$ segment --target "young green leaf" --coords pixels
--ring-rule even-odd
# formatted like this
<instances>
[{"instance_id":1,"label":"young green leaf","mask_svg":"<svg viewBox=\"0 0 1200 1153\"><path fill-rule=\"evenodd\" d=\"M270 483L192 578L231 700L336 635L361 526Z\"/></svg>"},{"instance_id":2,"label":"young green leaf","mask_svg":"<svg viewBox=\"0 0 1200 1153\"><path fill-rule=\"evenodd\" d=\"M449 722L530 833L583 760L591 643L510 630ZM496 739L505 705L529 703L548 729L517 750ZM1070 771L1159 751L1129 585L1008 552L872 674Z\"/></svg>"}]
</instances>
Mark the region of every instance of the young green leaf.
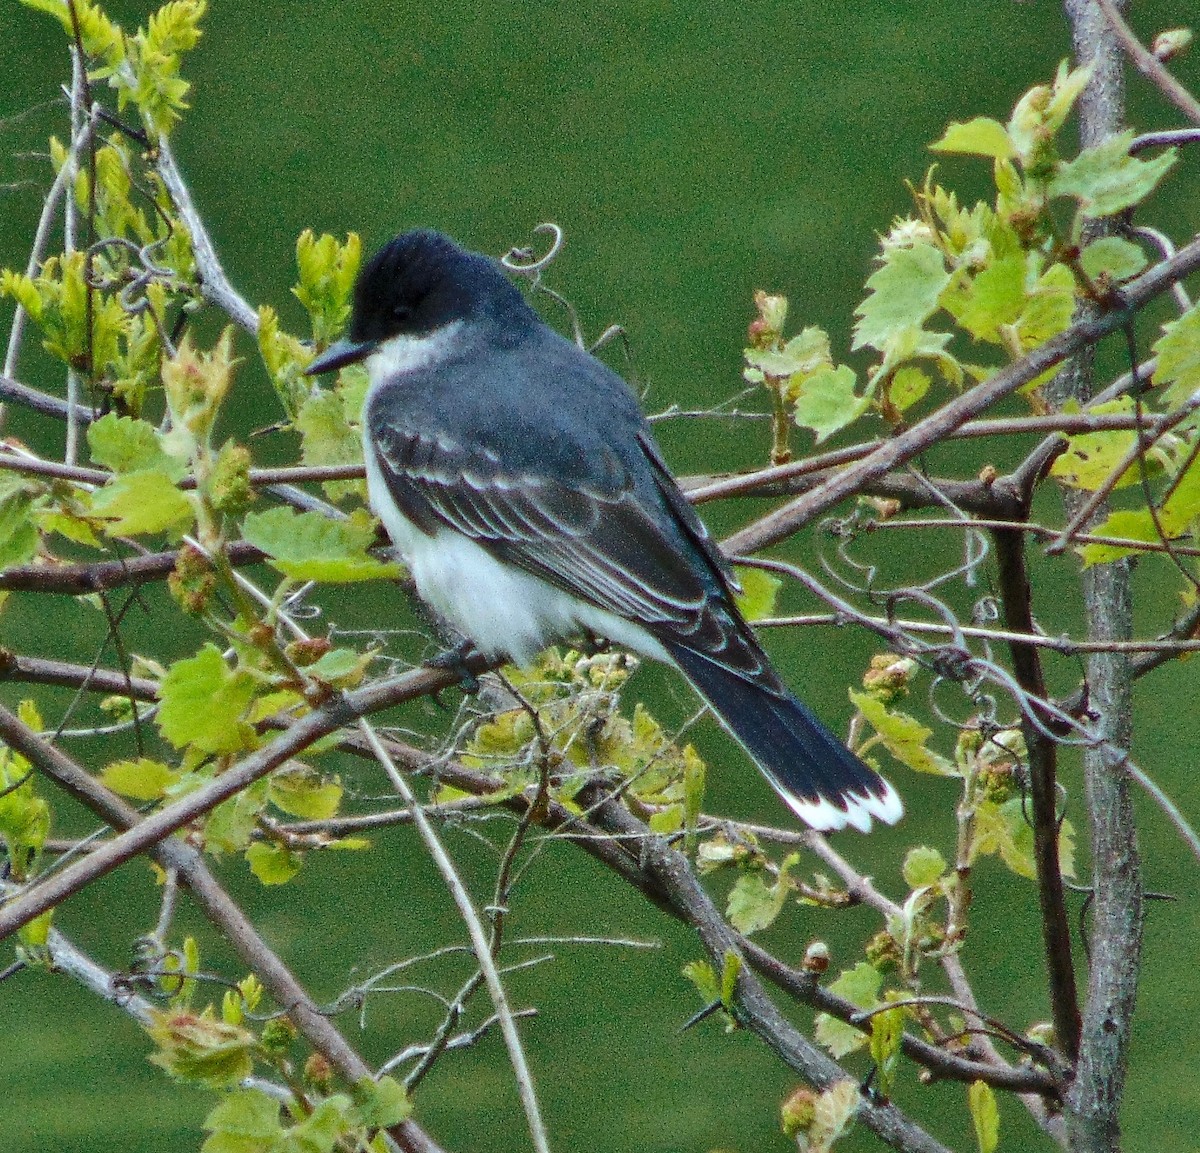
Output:
<instances>
[{"instance_id":1,"label":"young green leaf","mask_svg":"<svg viewBox=\"0 0 1200 1153\"><path fill-rule=\"evenodd\" d=\"M984 117L977 117L965 123L951 123L942 137L929 148L936 152L965 154L1004 159L1014 158L1017 153L1005 127L997 121Z\"/></svg>"},{"instance_id":2,"label":"young green leaf","mask_svg":"<svg viewBox=\"0 0 1200 1153\"><path fill-rule=\"evenodd\" d=\"M155 470L167 475L172 481L177 481L187 472L187 460L171 456L163 449L157 430L149 422L124 416L111 411L88 426L86 436L93 461L117 473L130 473L146 470Z\"/></svg>"},{"instance_id":3,"label":"young green leaf","mask_svg":"<svg viewBox=\"0 0 1200 1153\"><path fill-rule=\"evenodd\" d=\"M778 596L783 584L782 580L773 574L762 569L740 566L735 566L735 574L742 590L737 599L738 607L746 620L755 621L771 616L776 612Z\"/></svg>"},{"instance_id":4,"label":"young green leaf","mask_svg":"<svg viewBox=\"0 0 1200 1153\"><path fill-rule=\"evenodd\" d=\"M830 991L845 998L862 1009L874 1009L880 1004L879 995L883 982L882 974L867 962L858 962L853 969L844 971L829 987ZM818 1013L815 1017L815 1036L817 1041L828 1049L834 1059L839 1059L865 1046L868 1042L867 1026L861 1029L848 1024L826 1013Z\"/></svg>"},{"instance_id":5,"label":"young green leaf","mask_svg":"<svg viewBox=\"0 0 1200 1153\"><path fill-rule=\"evenodd\" d=\"M377 1080L367 1077L355 1084L354 1092L358 1123L370 1129L390 1127L403 1121L412 1113L412 1104L404 1087L391 1077L383 1076Z\"/></svg>"},{"instance_id":6,"label":"young green leaf","mask_svg":"<svg viewBox=\"0 0 1200 1153\"><path fill-rule=\"evenodd\" d=\"M748 935L771 925L782 909L791 890L791 886L787 882L785 869L781 869L781 875L775 883L769 885L761 871L745 873L739 877L729 895L726 912L730 922L738 931Z\"/></svg>"},{"instance_id":7,"label":"young green leaf","mask_svg":"<svg viewBox=\"0 0 1200 1153\"><path fill-rule=\"evenodd\" d=\"M1163 334L1153 347L1158 360L1152 378L1155 385L1165 387L1163 397L1165 403L1175 406L1185 404L1200 387L1200 302L1177 320L1164 325Z\"/></svg>"},{"instance_id":8,"label":"young green leaf","mask_svg":"<svg viewBox=\"0 0 1200 1153\"><path fill-rule=\"evenodd\" d=\"M276 844L265 842L255 842L246 849L245 858L252 872L262 884L269 886L283 884L291 880L299 871L303 863L304 855Z\"/></svg>"},{"instance_id":9,"label":"young green leaf","mask_svg":"<svg viewBox=\"0 0 1200 1153\"><path fill-rule=\"evenodd\" d=\"M267 1143L283 1137L283 1131L280 1121L280 1102L260 1090L239 1088L222 1096L221 1100L210 1112L204 1122L204 1129L212 1134L242 1139L246 1142L256 1141L263 1144L243 1145L243 1149L267 1149L272 1147ZM202 1153L213 1153L207 1142L202 1149Z\"/></svg>"},{"instance_id":10,"label":"young green leaf","mask_svg":"<svg viewBox=\"0 0 1200 1153\"><path fill-rule=\"evenodd\" d=\"M1105 279L1110 282L1124 281L1140 273L1146 266L1148 261L1145 253L1139 245L1118 236L1105 236L1094 241L1083 249L1080 258L1081 266L1092 280Z\"/></svg>"},{"instance_id":11,"label":"young green leaf","mask_svg":"<svg viewBox=\"0 0 1200 1153\"><path fill-rule=\"evenodd\" d=\"M380 562L368 555L365 550L375 541L374 528L368 518L353 518L343 521L330 520L317 512L296 513L288 507L282 506L262 512L246 515L242 528L244 538L267 554L273 567L293 579L344 582L394 578L400 571L395 564Z\"/></svg>"},{"instance_id":12,"label":"young green leaf","mask_svg":"<svg viewBox=\"0 0 1200 1153\"><path fill-rule=\"evenodd\" d=\"M33 501L31 496L21 489L17 489L0 498L0 570L12 566L26 564L36 555L39 543L39 535L32 517Z\"/></svg>"},{"instance_id":13,"label":"young green leaf","mask_svg":"<svg viewBox=\"0 0 1200 1153\"><path fill-rule=\"evenodd\" d=\"M982 1081L975 1081L968 1087L968 1103L977 1140L979 1153L994 1153L998 1145L999 1125L998 1107L994 1093L989 1085Z\"/></svg>"},{"instance_id":14,"label":"young green leaf","mask_svg":"<svg viewBox=\"0 0 1200 1153\"><path fill-rule=\"evenodd\" d=\"M793 418L798 425L812 429L818 444L854 421L870 407L870 397L855 392L856 378L854 371L845 364L834 368L824 369L807 376L794 391Z\"/></svg>"},{"instance_id":15,"label":"young green leaf","mask_svg":"<svg viewBox=\"0 0 1200 1153\"><path fill-rule=\"evenodd\" d=\"M948 776L958 775L951 761L927 747L932 730L910 715L899 711L891 711L872 693L849 690L850 699L876 731L885 748L899 761L915 771Z\"/></svg>"},{"instance_id":16,"label":"young green leaf","mask_svg":"<svg viewBox=\"0 0 1200 1153\"><path fill-rule=\"evenodd\" d=\"M150 1023L144 1027L158 1045L158 1050L148 1058L178 1080L195 1082L212 1088L235 1088L253 1073L253 1054L257 1043L254 1035L244 1028L230 1025L215 1019L210 1008L199 1014L152 1009Z\"/></svg>"},{"instance_id":17,"label":"young green leaf","mask_svg":"<svg viewBox=\"0 0 1200 1153\"><path fill-rule=\"evenodd\" d=\"M905 858L903 866L903 875L907 884L913 889L934 884L946 873L946 861L937 849L925 846L911 848Z\"/></svg>"},{"instance_id":18,"label":"young green leaf","mask_svg":"<svg viewBox=\"0 0 1200 1153\"><path fill-rule=\"evenodd\" d=\"M1048 186L1051 196L1069 196L1078 199L1083 215L1095 218L1113 215L1137 204L1146 198L1176 162L1177 154L1175 148L1168 148L1147 161L1130 155L1129 148L1134 136L1133 130L1126 130L1084 150L1072 161L1062 164Z\"/></svg>"},{"instance_id":19,"label":"young green leaf","mask_svg":"<svg viewBox=\"0 0 1200 1153\"><path fill-rule=\"evenodd\" d=\"M160 706L156 719L163 737L178 749L191 745L206 753L229 753L248 747L253 743L254 733L242 720L255 692L255 681L249 674L230 669L216 645L207 642L196 656L178 661L171 665L159 689Z\"/></svg>"},{"instance_id":20,"label":"young green leaf","mask_svg":"<svg viewBox=\"0 0 1200 1153\"><path fill-rule=\"evenodd\" d=\"M883 255L883 265L866 281L871 293L855 311L859 319L855 327L854 349L870 346L884 352L890 341L906 329L919 327L938 309L940 295L950 280L941 251L930 243L919 243L911 246L888 249Z\"/></svg>"},{"instance_id":21,"label":"young green leaf","mask_svg":"<svg viewBox=\"0 0 1200 1153\"><path fill-rule=\"evenodd\" d=\"M106 521L105 530L110 536L128 536L163 533L175 538L182 535L194 521L195 511L187 495L176 488L170 475L155 468L116 476L93 496L92 513Z\"/></svg>"},{"instance_id":22,"label":"young green leaf","mask_svg":"<svg viewBox=\"0 0 1200 1153\"><path fill-rule=\"evenodd\" d=\"M145 758L133 760L120 760L110 763L100 774L100 782L119 794L141 801L149 801L161 799L168 788L181 778L180 772L161 762Z\"/></svg>"},{"instance_id":23,"label":"young green leaf","mask_svg":"<svg viewBox=\"0 0 1200 1153\"><path fill-rule=\"evenodd\" d=\"M878 1012L870 1018L871 1033L869 1047L870 1054L878 1072L878 1088L883 1097L888 1098L892 1095L903 1036L905 1012L901 1007Z\"/></svg>"}]
</instances>

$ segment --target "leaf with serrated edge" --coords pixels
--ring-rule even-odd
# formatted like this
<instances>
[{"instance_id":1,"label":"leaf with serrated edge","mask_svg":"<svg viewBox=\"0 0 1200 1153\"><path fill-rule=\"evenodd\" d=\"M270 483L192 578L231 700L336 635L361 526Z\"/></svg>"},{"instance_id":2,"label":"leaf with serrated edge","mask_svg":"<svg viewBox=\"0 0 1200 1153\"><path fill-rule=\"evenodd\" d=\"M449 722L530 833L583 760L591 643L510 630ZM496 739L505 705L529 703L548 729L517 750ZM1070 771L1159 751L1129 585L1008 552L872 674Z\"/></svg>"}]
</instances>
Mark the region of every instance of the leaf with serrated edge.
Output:
<instances>
[{"instance_id":1,"label":"leaf with serrated edge","mask_svg":"<svg viewBox=\"0 0 1200 1153\"><path fill-rule=\"evenodd\" d=\"M793 409L793 418L798 425L812 429L818 444L854 421L869 408L870 396L860 396L855 392L856 378L854 371L844 364L835 368L818 371L807 377L797 389Z\"/></svg>"},{"instance_id":2,"label":"leaf with serrated edge","mask_svg":"<svg viewBox=\"0 0 1200 1153\"><path fill-rule=\"evenodd\" d=\"M934 152L967 154L1008 160L1016 156L1016 150L1004 126L997 121L986 117L977 117L965 123L955 122L950 124L941 138L929 147Z\"/></svg>"},{"instance_id":3,"label":"leaf with serrated edge","mask_svg":"<svg viewBox=\"0 0 1200 1153\"><path fill-rule=\"evenodd\" d=\"M1158 360L1151 380L1157 386L1167 386L1162 397L1165 403L1175 406L1185 404L1200 387L1200 302L1177 320L1165 325L1162 335L1152 348Z\"/></svg>"},{"instance_id":4,"label":"leaf with serrated edge","mask_svg":"<svg viewBox=\"0 0 1200 1153\"><path fill-rule=\"evenodd\" d=\"M294 579L334 582L348 582L395 577L400 572L396 565L377 561L366 553L365 549L375 541L373 526L354 518L344 521L331 520L316 512L297 513L287 507L278 507L265 512L248 514L243 521L243 538L267 554L273 567Z\"/></svg>"},{"instance_id":5,"label":"leaf with serrated edge","mask_svg":"<svg viewBox=\"0 0 1200 1153\"><path fill-rule=\"evenodd\" d=\"M884 263L866 282L871 292L857 309L853 349L870 346L883 351L891 337L907 328L920 326L938 308L940 294L950 280L941 251L931 244L916 244L910 247L889 249L884 257Z\"/></svg>"}]
</instances>

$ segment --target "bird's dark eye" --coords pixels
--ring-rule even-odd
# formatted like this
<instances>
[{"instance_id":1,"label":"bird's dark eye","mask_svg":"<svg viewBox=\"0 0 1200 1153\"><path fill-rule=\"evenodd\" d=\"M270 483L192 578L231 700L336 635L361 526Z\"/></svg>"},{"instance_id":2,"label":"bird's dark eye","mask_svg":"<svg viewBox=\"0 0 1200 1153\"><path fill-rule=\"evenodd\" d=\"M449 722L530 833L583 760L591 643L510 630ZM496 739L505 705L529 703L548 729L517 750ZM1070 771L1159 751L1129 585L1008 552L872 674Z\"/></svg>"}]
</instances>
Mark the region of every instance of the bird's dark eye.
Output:
<instances>
[{"instance_id":1,"label":"bird's dark eye","mask_svg":"<svg viewBox=\"0 0 1200 1153\"><path fill-rule=\"evenodd\" d=\"M412 306L406 303L396 303L392 309L392 315L394 319L399 322L405 322L412 318L414 311Z\"/></svg>"}]
</instances>

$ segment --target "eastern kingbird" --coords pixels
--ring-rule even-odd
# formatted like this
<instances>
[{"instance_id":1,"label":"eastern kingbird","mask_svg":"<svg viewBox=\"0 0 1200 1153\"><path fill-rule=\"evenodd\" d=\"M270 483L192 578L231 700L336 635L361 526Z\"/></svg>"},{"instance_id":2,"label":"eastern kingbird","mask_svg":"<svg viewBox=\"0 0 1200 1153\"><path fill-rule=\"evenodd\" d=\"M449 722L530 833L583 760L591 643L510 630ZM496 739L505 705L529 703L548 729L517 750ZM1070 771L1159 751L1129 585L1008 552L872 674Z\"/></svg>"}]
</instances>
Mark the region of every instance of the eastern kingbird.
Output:
<instances>
[{"instance_id":1,"label":"eastern kingbird","mask_svg":"<svg viewBox=\"0 0 1200 1153\"><path fill-rule=\"evenodd\" d=\"M893 824L903 811L895 790L834 737L783 683L735 604L736 578L664 463L633 393L616 373L545 324L493 259L462 249L441 233L421 230L399 235L368 260L356 282L349 338L330 346L306 371L316 375L362 360L370 377L361 425L370 502L409 570L421 597L487 656L526 663L551 643L592 635L677 666L795 814L815 829L870 828L872 816Z\"/></svg>"}]
</instances>

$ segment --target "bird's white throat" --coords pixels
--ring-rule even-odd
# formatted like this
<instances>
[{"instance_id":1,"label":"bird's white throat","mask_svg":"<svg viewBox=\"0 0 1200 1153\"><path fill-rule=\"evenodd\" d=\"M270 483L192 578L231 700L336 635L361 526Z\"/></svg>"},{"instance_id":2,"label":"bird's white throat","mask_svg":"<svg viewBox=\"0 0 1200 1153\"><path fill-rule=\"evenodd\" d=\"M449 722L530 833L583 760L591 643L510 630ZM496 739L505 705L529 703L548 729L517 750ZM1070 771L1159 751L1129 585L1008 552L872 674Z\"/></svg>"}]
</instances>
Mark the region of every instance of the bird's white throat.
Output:
<instances>
[{"instance_id":1,"label":"bird's white throat","mask_svg":"<svg viewBox=\"0 0 1200 1153\"><path fill-rule=\"evenodd\" d=\"M464 322L458 319L424 336L400 334L383 341L364 361L372 387L414 370L426 368L446 359L450 355Z\"/></svg>"}]
</instances>

